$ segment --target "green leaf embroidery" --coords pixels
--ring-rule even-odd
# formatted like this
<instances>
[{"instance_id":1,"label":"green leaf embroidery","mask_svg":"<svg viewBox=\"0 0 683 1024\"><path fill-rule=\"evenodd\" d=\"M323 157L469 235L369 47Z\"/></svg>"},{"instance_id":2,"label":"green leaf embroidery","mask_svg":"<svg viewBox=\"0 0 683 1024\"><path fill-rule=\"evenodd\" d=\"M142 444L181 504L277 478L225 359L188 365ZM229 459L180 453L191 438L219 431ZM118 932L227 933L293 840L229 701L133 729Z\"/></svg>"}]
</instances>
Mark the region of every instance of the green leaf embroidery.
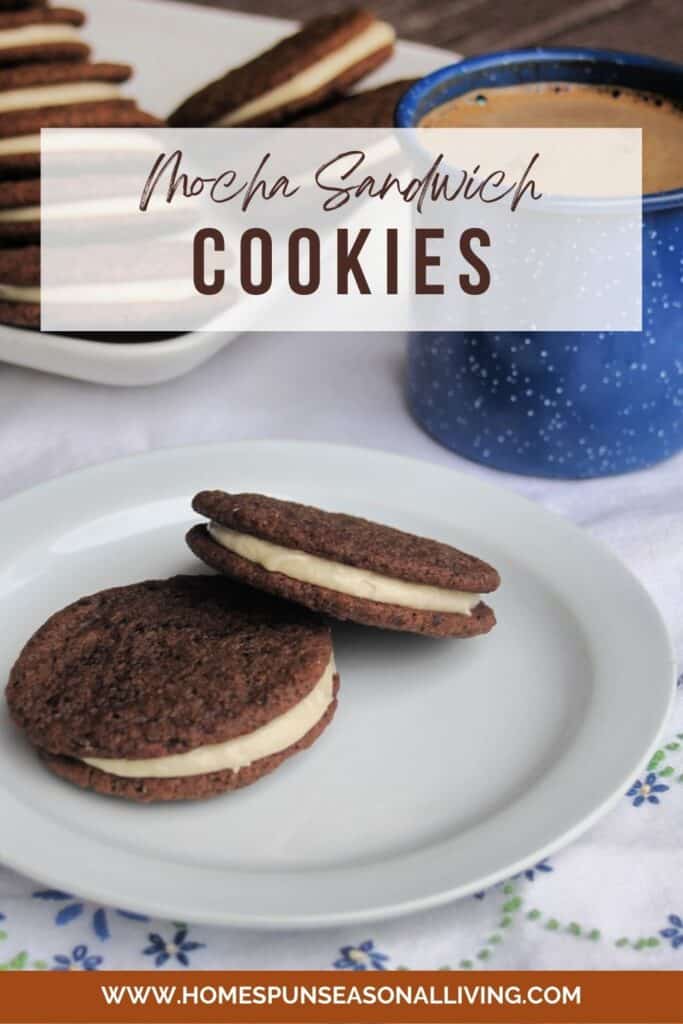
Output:
<instances>
[{"instance_id":1,"label":"green leaf embroidery","mask_svg":"<svg viewBox=\"0 0 683 1024\"><path fill-rule=\"evenodd\" d=\"M28 953L25 951L21 951L8 961L0 965L0 970L24 970L28 962Z\"/></svg>"},{"instance_id":2,"label":"green leaf embroidery","mask_svg":"<svg viewBox=\"0 0 683 1024\"><path fill-rule=\"evenodd\" d=\"M522 901L520 897L514 897L506 902L503 906L503 911L507 913L513 912L519 909Z\"/></svg>"}]
</instances>

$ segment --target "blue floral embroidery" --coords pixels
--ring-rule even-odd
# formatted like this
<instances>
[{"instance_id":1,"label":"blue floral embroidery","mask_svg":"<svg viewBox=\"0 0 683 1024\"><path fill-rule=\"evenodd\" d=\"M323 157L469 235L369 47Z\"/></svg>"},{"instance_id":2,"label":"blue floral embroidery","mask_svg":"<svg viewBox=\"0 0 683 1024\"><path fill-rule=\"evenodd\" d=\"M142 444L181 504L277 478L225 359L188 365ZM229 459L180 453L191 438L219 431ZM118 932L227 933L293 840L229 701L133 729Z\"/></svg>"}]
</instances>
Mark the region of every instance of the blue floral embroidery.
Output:
<instances>
[{"instance_id":1,"label":"blue floral embroidery","mask_svg":"<svg viewBox=\"0 0 683 1024\"><path fill-rule=\"evenodd\" d=\"M553 872L554 868L549 863L547 857L532 867L513 877L517 878L523 875L527 880L532 881L535 879L536 873L546 873Z\"/></svg>"},{"instance_id":2,"label":"blue floral embroidery","mask_svg":"<svg viewBox=\"0 0 683 1024\"><path fill-rule=\"evenodd\" d=\"M679 915L673 914L668 917L670 926L660 931L660 935L664 938L669 939L673 948L676 949L683 947L683 920Z\"/></svg>"},{"instance_id":3,"label":"blue floral embroidery","mask_svg":"<svg viewBox=\"0 0 683 1024\"><path fill-rule=\"evenodd\" d=\"M56 926L64 926L81 917L85 910L85 904L70 894L57 890L41 890L33 893L33 898L64 903L66 904L59 909L54 918ZM103 941L109 939L111 934L107 908L97 906L92 913L91 926L96 937ZM146 922L148 918L144 915L121 910L114 910L115 914L123 918Z\"/></svg>"},{"instance_id":4,"label":"blue floral embroidery","mask_svg":"<svg viewBox=\"0 0 683 1024\"><path fill-rule=\"evenodd\" d=\"M639 778L626 793L626 797L633 798L632 803L634 807L638 807L646 801L652 804L656 804L660 803L659 797L655 794L668 791L670 787L660 782L657 782L657 775L653 772L649 772L642 783Z\"/></svg>"},{"instance_id":5,"label":"blue floral embroidery","mask_svg":"<svg viewBox=\"0 0 683 1024\"><path fill-rule=\"evenodd\" d=\"M510 880L514 880L523 877L530 881L534 881L537 873L549 873L555 870L550 864L548 858L544 859L525 871L513 875ZM472 894L473 898L480 900L484 899L487 893L495 890L506 884L505 882L500 882L486 890L481 890Z\"/></svg>"},{"instance_id":6,"label":"blue floral embroidery","mask_svg":"<svg viewBox=\"0 0 683 1024\"><path fill-rule=\"evenodd\" d=\"M150 945L143 950L143 955L154 956L154 963L156 967L161 967L170 959L174 958L184 966L189 966L189 960L188 953L204 947L205 944L193 941L187 941L187 928L180 928L175 934L172 940L167 942L162 936L156 933L149 934Z\"/></svg>"},{"instance_id":7,"label":"blue floral embroidery","mask_svg":"<svg viewBox=\"0 0 683 1024\"><path fill-rule=\"evenodd\" d=\"M89 954L87 946L83 945L77 945L73 949L70 955L54 955L53 959L54 961L53 971L71 971L75 970L94 971L98 968L103 961L101 956Z\"/></svg>"},{"instance_id":8,"label":"blue floral embroidery","mask_svg":"<svg viewBox=\"0 0 683 1024\"><path fill-rule=\"evenodd\" d=\"M340 949L341 956L334 962L333 966L338 969L346 969L358 971L371 969L378 970L387 970L386 963L391 957L376 950L372 940L367 940L357 946L345 946Z\"/></svg>"}]
</instances>

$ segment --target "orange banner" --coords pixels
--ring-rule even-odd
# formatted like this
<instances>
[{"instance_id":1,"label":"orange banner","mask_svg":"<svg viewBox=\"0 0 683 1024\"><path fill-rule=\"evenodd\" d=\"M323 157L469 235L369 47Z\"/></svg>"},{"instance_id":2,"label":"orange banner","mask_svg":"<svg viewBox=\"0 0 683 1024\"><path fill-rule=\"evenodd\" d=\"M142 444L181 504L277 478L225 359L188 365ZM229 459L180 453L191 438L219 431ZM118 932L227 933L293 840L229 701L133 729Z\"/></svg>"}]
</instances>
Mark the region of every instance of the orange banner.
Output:
<instances>
[{"instance_id":1,"label":"orange banner","mask_svg":"<svg viewBox=\"0 0 683 1024\"><path fill-rule=\"evenodd\" d=\"M194 1024L247 1024L251 1022L331 1024L338 1022L397 1024L428 1024L442 1022L470 1024L590 1022L594 1024L683 1024L683 974L670 972L380 972L185 972L98 972L78 974L4 974L0 980L0 1024L133 1024L187 1022Z\"/></svg>"}]
</instances>

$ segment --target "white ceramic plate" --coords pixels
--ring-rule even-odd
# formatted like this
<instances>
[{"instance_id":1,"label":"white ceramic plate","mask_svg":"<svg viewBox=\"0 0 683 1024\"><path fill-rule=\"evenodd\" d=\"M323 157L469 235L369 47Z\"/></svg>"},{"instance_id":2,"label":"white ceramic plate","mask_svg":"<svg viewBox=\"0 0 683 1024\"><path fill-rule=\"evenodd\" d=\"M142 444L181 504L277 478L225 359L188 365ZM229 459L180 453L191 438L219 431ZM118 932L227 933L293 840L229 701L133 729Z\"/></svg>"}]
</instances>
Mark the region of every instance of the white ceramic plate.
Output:
<instances>
[{"instance_id":1,"label":"white ceramic plate","mask_svg":"<svg viewBox=\"0 0 683 1024\"><path fill-rule=\"evenodd\" d=\"M84 34L98 59L129 61L137 70L128 88L143 107L163 118L198 87L262 50L292 29L293 22L158 0L79 0L78 6L89 14ZM163 341L144 341L120 344L88 341L65 336L27 331L0 325L0 360L11 363L99 383L114 385L149 385L180 376L204 362L232 340L235 334L198 332ZM418 77L459 58L450 52L415 43L400 42L392 59L362 83L362 89L398 78Z\"/></svg>"},{"instance_id":2,"label":"white ceramic plate","mask_svg":"<svg viewBox=\"0 0 683 1024\"><path fill-rule=\"evenodd\" d=\"M49 614L79 596L112 585L202 569L184 546L191 494L203 487L261 491L370 517L459 545L491 561L501 570L503 585L492 601L500 622L489 636L467 641L433 640L339 624L333 635L342 681L338 716L316 744L252 787L202 803L138 806L81 791L49 774L1 710L0 728L0 860L48 883L103 902L168 918L255 927L302 927L374 919L443 903L513 874L579 835L621 796L655 744L673 695L674 662L665 627L643 588L618 561L579 530L510 492L445 469L383 453L311 444L256 442L163 451L90 468L7 500L0 505L0 674L5 678L23 643Z\"/></svg>"}]
</instances>

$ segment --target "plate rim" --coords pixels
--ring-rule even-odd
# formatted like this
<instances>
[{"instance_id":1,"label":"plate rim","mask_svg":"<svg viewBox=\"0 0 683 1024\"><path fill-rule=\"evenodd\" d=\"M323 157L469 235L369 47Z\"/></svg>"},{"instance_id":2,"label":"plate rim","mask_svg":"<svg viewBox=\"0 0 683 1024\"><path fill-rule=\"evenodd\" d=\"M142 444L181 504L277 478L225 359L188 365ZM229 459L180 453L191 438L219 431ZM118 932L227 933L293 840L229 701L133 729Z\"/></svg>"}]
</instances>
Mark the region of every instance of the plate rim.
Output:
<instances>
[{"instance_id":1,"label":"plate rim","mask_svg":"<svg viewBox=\"0 0 683 1024\"><path fill-rule=\"evenodd\" d=\"M386 461L396 466L433 471L435 476L450 477L450 485L462 482L488 497L494 497L502 491L508 501L519 508L551 520L626 575L654 615L670 668L670 684L666 706L662 706L655 729L642 740L642 752L620 782L584 817L532 852L471 882L454 885L426 895L360 909L314 913L263 913L229 912L204 907L194 911L191 901L181 909L169 907L163 896L146 895L129 899L103 884L78 884L78 893L85 899L109 905L123 903L127 908L162 918L176 915L194 923L271 931L287 929L305 930L386 920L445 905L483 888L488 888L552 854L581 836L616 805L636 772L658 746L671 713L676 691L676 659L671 634L657 605L641 581L608 547L570 520L507 487L473 473L451 468L440 463L379 449L293 439L252 439L165 447L91 464L17 492L0 501L0 522L38 494L49 499L50 491L67 490L84 478L134 469L145 463L172 462L191 453L210 457L220 451L227 460L231 452L257 451L281 455L286 451L307 452L319 457L338 455L343 458ZM28 873L45 883L69 891L73 886L73 877L49 868L36 870L32 862ZM24 874L27 869L19 856L9 856L2 848L2 863ZM24 805L16 795L0 784L0 801L7 800L22 809ZM153 856L125 849L116 854L153 861ZM87 840L102 846L103 840L86 836ZM69 828L60 821L59 828Z\"/></svg>"}]
</instances>

